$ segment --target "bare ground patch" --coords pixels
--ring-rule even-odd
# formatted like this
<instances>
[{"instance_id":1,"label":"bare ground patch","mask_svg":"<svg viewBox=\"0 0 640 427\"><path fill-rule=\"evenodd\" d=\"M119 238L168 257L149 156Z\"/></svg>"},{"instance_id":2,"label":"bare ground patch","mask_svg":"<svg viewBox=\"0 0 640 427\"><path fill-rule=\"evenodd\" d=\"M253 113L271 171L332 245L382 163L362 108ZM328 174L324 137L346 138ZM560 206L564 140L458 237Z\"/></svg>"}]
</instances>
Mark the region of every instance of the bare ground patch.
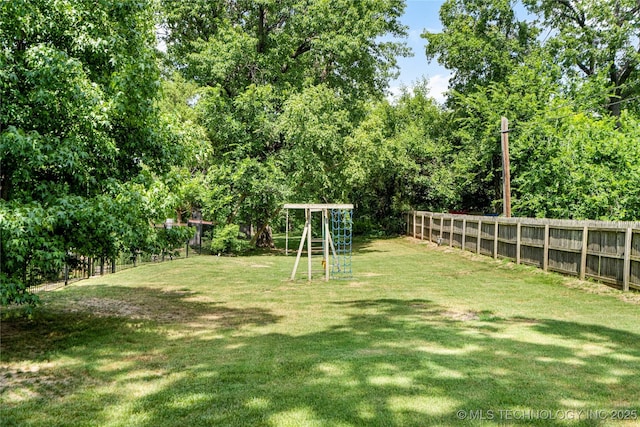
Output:
<instances>
[{"instance_id":1,"label":"bare ground patch","mask_svg":"<svg viewBox=\"0 0 640 427\"><path fill-rule=\"evenodd\" d=\"M602 283L587 281L576 279L568 279L563 282L564 286L575 289L579 289L585 292L593 294L614 296L616 298L622 301L633 304L640 305L640 291L631 291L625 292Z\"/></svg>"},{"instance_id":2,"label":"bare ground patch","mask_svg":"<svg viewBox=\"0 0 640 427\"><path fill-rule=\"evenodd\" d=\"M480 316L478 312L472 311L465 311L461 312L449 310L440 313L441 316L447 319L457 321L468 321L479 320Z\"/></svg>"},{"instance_id":3,"label":"bare ground patch","mask_svg":"<svg viewBox=\"0 0 640 427\"><path fill-rule=\"evenodd\" d=\"M45 363L43 364L17 365L0 365L0 394L7 403L15 403L36 398L55 398L64 396L69 388L81 383L86 383L86 378L80 379L75 377L68 372L64 371L56 370L53 363Z\"/></svg>"},{"instance_id":4,"label":"bare ground patch","mask_svg":"<svg viewBox=\"0 0 640 427\"><path fill-rule=\"evenodd\" d=\"M151 288L121 288L114 291L111 295L99 296L88 295L59 299L49 305L49 309L67 314L106 318L123 319L137 321L153 321L165 324L172 324L190 327L217 328L236 328L251 324L263 324L277 321L277 317L266 311L256 308L241 308L231 307L225 302L214 299L209 295L187 290L170 290L164 291Z\"/></svg>"}]
</instances>

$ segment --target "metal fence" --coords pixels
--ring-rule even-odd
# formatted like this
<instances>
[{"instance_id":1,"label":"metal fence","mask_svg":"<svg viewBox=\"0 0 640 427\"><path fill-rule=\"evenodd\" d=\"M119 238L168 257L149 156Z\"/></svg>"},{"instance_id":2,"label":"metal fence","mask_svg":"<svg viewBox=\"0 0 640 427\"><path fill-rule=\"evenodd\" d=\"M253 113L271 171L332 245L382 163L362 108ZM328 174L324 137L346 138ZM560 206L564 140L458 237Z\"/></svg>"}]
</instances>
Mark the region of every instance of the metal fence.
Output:
<instances>
[{"instance_id":1,"label":"metal fence","mask_svg":"<svg viewBox=\"0 0 640 427\"><path fill-rule=\"evenodd\" d=\"M517 263L529 264L543 269L576 276L582 279L590 278L620 287L626 291L631 288L640 290L640 222L620 222L586 221L515 218L445 214L420 211L412 211L407 214L407 234L417 238L431 241L489 256L512 259Z\"/></svg>"},{"instance_id":2,"label":"metal fence","mask_svg":"<svg viewBox=\"0 0 640 427\"><path fill-rule=\"evenodd\" d=\"M82 256L70 256L62 271L54 279L44 280L39 284L28 287L29 292L37 293L43 291L54 290L76 281L89 278L113 273L146 264L155 263L172 260L177 258L193 256L194 253L197 254L197 250L190 250L186 247L175 250L170 254L158 254L138 253L134 255L130 254L121 254L118 258L114 259L95 258Z\"/></svg>"}]
</instances>

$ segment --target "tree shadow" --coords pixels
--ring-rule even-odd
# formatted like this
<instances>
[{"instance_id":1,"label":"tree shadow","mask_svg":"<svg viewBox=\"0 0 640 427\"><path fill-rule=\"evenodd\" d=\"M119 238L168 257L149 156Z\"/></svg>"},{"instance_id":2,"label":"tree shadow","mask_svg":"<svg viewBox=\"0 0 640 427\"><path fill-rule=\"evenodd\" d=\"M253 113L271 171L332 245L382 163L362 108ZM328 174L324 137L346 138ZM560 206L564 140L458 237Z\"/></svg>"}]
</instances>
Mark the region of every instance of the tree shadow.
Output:
<instances>
[{"instance_id":1,"label":"tree shadow","mask_svg":"<svg viewBox=\"0 0 640 427\"><path fill-rule=\"evenodd\" d=\"M143 426L172 425L382 425L479 425L566 425L565 419L515 418L518 413L499 413L506 410L563 411L578 409L607 410L638 407L640 391L640 335L604 327L556 320L482 317L480 313L454 313L425 299L365 299L333 302L344 310L345 319L324 330L301 334L264 332L257 326L278 323L279 317L263 309L238 310L221 304L204 303L196 310L200 317L226 315L236 320L211 327L194 327L187 321L167 324L146 318L135 324L130 318L114 316L105 319L86 313L74 320L74 314L51 312L35 323L2 327L19 328L21 342L45 340L39 351L28 357L46 359L54 354L71 361L62 372L80 380L74 386L83 401L84 411L92 411L95 423L132 424ZM35 410L44 397L53 411L72 415L79 410L73 399L43 391L44 386L33 385L34 397L10 405L4 414L9 424L27 421L44 425L46 416ZM15 361L27 355L8 339L3 341L3 360ZM603 420L577 419L571 425L600 425ZM176 308L187 310L193 302L176 297ZM460 413L473 416L462 421ZM122 420L114 419L116 413L122 413Z\"/></svg>"}]
</instances>

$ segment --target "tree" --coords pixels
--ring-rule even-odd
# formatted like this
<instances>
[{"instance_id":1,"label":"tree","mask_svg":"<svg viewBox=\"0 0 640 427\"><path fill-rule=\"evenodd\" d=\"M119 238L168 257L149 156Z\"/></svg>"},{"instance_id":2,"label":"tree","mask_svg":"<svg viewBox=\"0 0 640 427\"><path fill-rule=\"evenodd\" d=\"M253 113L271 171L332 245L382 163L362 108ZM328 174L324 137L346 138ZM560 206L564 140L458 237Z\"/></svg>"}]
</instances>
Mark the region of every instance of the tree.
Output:
<instances>
[{"instance_id":1,"label":"tree","mask_svg":"<svg viewBox=\"0 0 640 427\"><path fill-rule=\"evenodd\" d=\"M451 146L446 136L449 130L449 113L441 109L429 95L425 81L417 83L411 91L407 90L391 105L385 100L370 104L366 117L347 139L347 144L353 154L349 156L346 174L351 199L356 201L358 210L356 221L357 231L391 233L401 232L402 213L413 207L438 210L450 207L458 201L450 166L452 155Z\"/></svg>"},{"instance_id":2,"label":"tree","mask_svg":"<svg viewBox=\"0 0 640 427\"><path fill-rule=\"evenodd\" d=\"M596 83L599 87L598 99L603 99L602 105L614 116L620 116L625 101L640 94L640 5L637 0L609 0L591 1L569 0L525 0L524 2L532 12L540 15L544 24L554 34L547 43L548 47L565 69L568 75L580 72L591 84Z\"/></svg>"},{"instance_id":3,"label":"tree","mask_svg":"<svg viewBox=\"0 0 640 427\"><path fill-rule=\"evenodd\" d=\"M640 127L637 119L623 111L620 117L597 117L590 113L576 111L559 100L560 105L552 111L545 111L528 122L520 124L515 142L512 146L513 168L513 208L516 215L554 218L617 220L637 220L640 206Z\"/></svg>"},{"instance_id":4,"label":"tree","mask_svg":"<svg viewBox=\"0 0 640 427\"><path fill-rule=\"evenodd\" d=\"M139 177L146 170L163 170L170 162L171 148L165 144L164 127L159 121L155 104L159 73L156 61L153 12L148 3L135 1L103 2L76 0L17 1L0 2L0 252L0 283L3 304L36 302L25 289L29 285L48 278L59 272L68 254L76 251L88 256L111 257L121 249L126 239L119 239L128 225L122 222L125 214L138 209L118 197L126 183Z\"/></svg>"},{"instance_id":5,"label":"tree","mask_svg":"<svg viewBox=\"0 0 640 427\"><path fill-rule=\"evenodd\" d=\"M397 54L407 52L399 43L379 41L379 37L386 34L403 35L404 31L398 20L404 8L403 0L384 0L312 2L306 0L216 1L192 0L181 2L163 1L166 21L169 58L184 74L202 84L213 87L220 85L226 94L232 97L252 83L257 85L270 83L282 87L299 88L306 85L324 83L360 98L373 94L380 95L394 69Z\"/></svg>"},{"instance_id":6,"label":"tree","mask_svg":"<svg viewBox=\"0 0 640 427\"><path fill-rule=\"evenodd\" d=\"M508 117L511 125L512 175L515 214L561 217L628 218L629 206L619 185L634 185L635 158L580 154L594 152L593 147L584 141L592 140L606 151L612 144L607 138L617 139L619 149L635 152L635 143L626 137L635 119L623 109L638 112L635 103L625 102L638 96L638 63L640 52L638 37L640 9L636 1L527 0L523 2L531 15L525 18L531 22L517 20L514 11L515 2L506 0L447 0L440 9L444 30L439 34L425 33L427 55L453 70L452 91L447 104L456 123L449 137L454 151L451 166L462 209L498 211L502 195L501 153L498 130L501 115ZM605 111L618 118L617 125L627 133L616 137L609 133L611 123L596 116ZM605 183L618 196L615 203L596 182ZM613 179L612 170L618 171L624 179ZM561 111L569 115L556 119ZM583 175L579 170L590 171Z\"/></svg>"},{"instance_id":7,"label":"tree","mask_svg":"<svg viewBox=\"0 0 640 427\"><path fill-rule=\"evenodd\" d=\"M512 71L521 64L530 52L536 48L539 29L526 21L517 19L513 7L516 2L512 0L446 0L439 11L444 31L440 33L425 32L421 35L426 41L426 55L428 60L436 59L444 66L454 72L450 84L451 88L463 93L475 90L476 86L485 86L491 83L504 82Z\"/></svg>"},{"instance_id":8,"label":"tree","mask_svg":"<svg viewBox=\"0 0 640 427\"><path fill-rule=\"evenodd\" d=\"M307 0L213 1L196 0L177 2L163 1L169 63L185 76L203 87L197 108L211 144L213 155L206 173L209 194L203 204L209 217L218 218L225 223L248 221L263 229L289 195L300 201L309 201L321 197L336 197L344 179L341 165L331 163L334 153L339 164L347 149L343 145L350 128L362 119L365 103L372 98L382 99L389 78L395 71L396 55L408 53L402 44L382 41L381 36L388 34L403 35L404 29L399 22L404 6L403 0L384 0L313 2ZM310 114L308 122L302 117Z\"/></svg>"}]
</instances>

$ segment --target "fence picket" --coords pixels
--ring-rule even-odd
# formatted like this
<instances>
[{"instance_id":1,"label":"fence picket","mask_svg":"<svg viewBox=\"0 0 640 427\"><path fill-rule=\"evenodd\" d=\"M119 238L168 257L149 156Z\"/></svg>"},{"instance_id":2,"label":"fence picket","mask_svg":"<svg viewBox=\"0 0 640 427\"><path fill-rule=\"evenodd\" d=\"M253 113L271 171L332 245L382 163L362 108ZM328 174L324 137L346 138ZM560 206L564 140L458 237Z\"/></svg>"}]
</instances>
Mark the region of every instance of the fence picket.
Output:
<instances>
[{"instance_id":1,"label":"fence picket","mask_svg":"<svg viewBox=\"0 0 640 427\"><path fill-rule=\"evenodd\" d=\"M429 241L433 241L435 228L438 244L447 242L452 248L461 242L461 249L491 256L512 259L517 263L536 265L546 271L551 270L577 276L582 279L591 278L604 282L620 286L623 290L636 289L640 290L640 222L620 222L564 220L548 219L490 217L411 211L407 214L407 232L413 227L413 236L416 237L416 214L421 216L421 240L424 236L425 216L428 216ZM477 224L477 232L472 231L472 224ZM461 222L461 231L455 221ZM477 237L473 246L473 235ZM461 233L460 242L456 239ZM448 239L444 237L448 232Z\"/></svg>"}]
</instances>

